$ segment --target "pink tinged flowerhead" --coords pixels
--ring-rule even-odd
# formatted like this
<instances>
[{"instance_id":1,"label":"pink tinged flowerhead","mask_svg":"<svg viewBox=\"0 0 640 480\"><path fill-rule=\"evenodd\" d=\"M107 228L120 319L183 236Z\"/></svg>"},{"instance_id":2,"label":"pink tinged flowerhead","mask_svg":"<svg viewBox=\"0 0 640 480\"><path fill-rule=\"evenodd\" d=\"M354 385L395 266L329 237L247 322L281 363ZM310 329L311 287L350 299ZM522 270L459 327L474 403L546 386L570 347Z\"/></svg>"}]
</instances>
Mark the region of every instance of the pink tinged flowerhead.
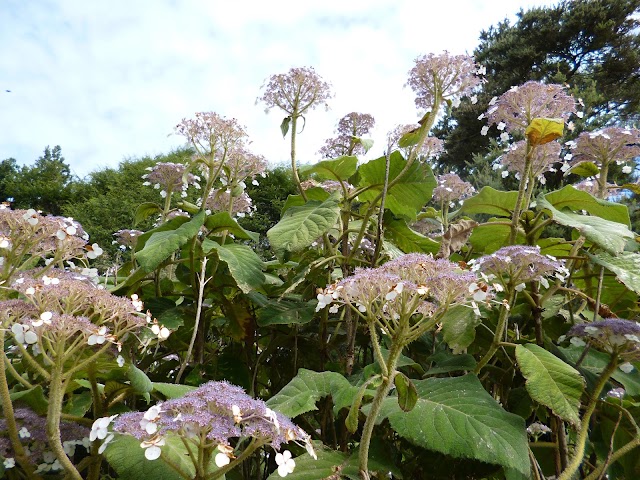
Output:
<instances>
[{"instance_id":1,"label":"pink tinged flowerhead","mask_svg":"<svg viewBox=\"0 0 640 480\"><path fill-rule=\"evenodd\" d=\"M263 95L257 99L264 103L267 111L276 106L290 115L301 115L320 106L329 107L327 102L332 96L330 85L319 76L312 67L302 67L300 68L291 68L287 73L274 75L268 79L263 87Z\"/></svg>"},{"instance_id":2,"label":"pink tinged flowerhead","mask_svg":"<svg viewBox=\"0 0 640 480\"><path fill-rule=\"evenodd\" d=\"M215 154L221 150L230 150L243 145L247 138L247 134L244 127L234 118L228 119L214 112L197 112L194 119L183 119L176 127L177 133L185 137L198 150L200 154Z\"/></svg>"},{"instance_id":3,"label":"pink tinged flowerhead","mask_svg":"<svg viewBox=\"0 0 640 480\"><path fill-rule=\"evenodd\" d=\"M572 96L567 93L564 86L557 84L545 84L534 81L529 81L518 87L514 87L502 95L494 102L490 102L486 115L490 124L495 124L510 132L524 132L534 118L561 118L566 121L572 113L576 112L575 101Z\"/></svg>"},{"instance_id":4,"label":"pink tinged flowerhead","mask_svg":"<svg viewBox=\"0 0 640 480\"><path fill-rule=\"evenodd\" d=\"M532 161L531 175L535 178L552 169L554 164L560 161L561 144L555 142L551 142L535 147L531 153L531 163ZM511 145L500 158L500 162L509 172L516 173L522 176L524 173L527 145L527 141L521 140Z\"/></svg>"},{"instance_id":5,"label":"pink tinged flowerhead","mask_svg":"<svg viewBox=\"0 0 640 480\"><path fill-rule=\"evenodd\" d=\"M448 173L437 177L437 186L433 192L433 198L436 202L448 204L451 202L462 200L472 195L475 191L474 187L468 182L463 181L456 173Z\"/></svg>"},{"instance_id":6,"label":"pink tinged flowerhead","mask_svg":"<svg viewBox=\"0 0 640 480\"><path fill-rule=\"evenodd\" d=\"M416 94L415 102L417 107L421 109L432 110L437 99L449 99L453 101L463 96L471 95L475 87L481 83L481 78L477 76L478 68L471 56L465 55L452 55L446 52L438 55L430 54L419 56L415 61L415 65L409 72L408 84Z\"/></svg>"},{"instance_id":7,"label":"pink tinged flowerhead","mask_svg":"<svg viewBox=\"0 0 640 480\"><path fill-rule=\"evenodd\" d=\"M600 130L589 132L584 132L579 135L575 142L575 147L572 151L573 155L573 163L577 163L585 161L592 162L601 167L609 164L615 161L620 164L633 161L635 158L640 156L640 130L634 128L608 127ZM630 169L628 171L622 173L630 173Z\"/></svg>"},{"instance_id":8,"label":"pink tinged flowerhead","mask_svg":"<svg viewBox=\"0 0 640 480\"><path fill-rule=\"evenodd\" d=\"M640 326L637 322L619 318L608 318L603 320L594 322L575 325L568 331L566 335L572 337L572 344L576 344L573 340L581 339L584 342L588 341L599 349L611 353L616 353L626 360L636 361L640 359Z\"/></svg>"}]
</instances>

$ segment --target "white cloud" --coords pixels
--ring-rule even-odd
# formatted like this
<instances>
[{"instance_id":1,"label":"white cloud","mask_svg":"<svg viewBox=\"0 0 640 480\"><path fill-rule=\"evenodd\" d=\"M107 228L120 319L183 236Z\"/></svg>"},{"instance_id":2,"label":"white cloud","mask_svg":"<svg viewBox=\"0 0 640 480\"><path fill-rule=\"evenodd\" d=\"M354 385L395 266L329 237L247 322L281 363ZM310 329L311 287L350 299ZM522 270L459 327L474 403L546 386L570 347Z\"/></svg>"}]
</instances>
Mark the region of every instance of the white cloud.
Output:
<instances>
[{"instance_id":1,"label":"white cloud","mask_svg":"<svg viewBox=\"0 0 640 480\"><path fill-rule=\"evenodd\" d=\"M374 114L377 122L373 155L380 154L386 132L398 124L415 122L419 116L414 107L412 92L402 86L416 56L446 49L453 53L473 52L481 30L515 13L516 8L554 4L548 0L531 2L454 0L447 2L417 2L409 0L250 1L194 0L180 1L162 0L94 2L63 0L32 2L9 0L0 19L0 40L4 50L0 60L0 126L0 159L15 157L21 164L34 162L46 145L61 145L63 154L76 174L83 175L105 166L114 166L125 157L164 153L182 144L181 138L171 134L177 121L198 111L212 110L246 124L255 150L275 163L287 161L288 143L279 133L280 112L265 115L261 106L254 105L261 85L270 74L286 72L291 66L311 66L333 85L335 95L329 112L315 111L308 115L306 131L299 137L299 159L313 161L324 139L331 136L337 119L353 110Z\"/></svg>"}]
</instances>

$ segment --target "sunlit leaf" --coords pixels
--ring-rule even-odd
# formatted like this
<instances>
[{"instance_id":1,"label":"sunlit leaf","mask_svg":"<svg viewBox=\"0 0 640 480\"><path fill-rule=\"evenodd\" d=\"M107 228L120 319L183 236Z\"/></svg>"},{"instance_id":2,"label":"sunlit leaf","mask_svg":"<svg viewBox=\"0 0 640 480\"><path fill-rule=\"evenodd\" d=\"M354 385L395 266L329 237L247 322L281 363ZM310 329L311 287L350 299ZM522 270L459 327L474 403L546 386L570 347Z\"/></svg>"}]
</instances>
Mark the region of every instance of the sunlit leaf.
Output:
<instances>
[{"instance_id":1,"label":"sunlit leaf","mask_svg":"<svg viewBox=\"0 0 640 480\"><path fill-rule=\"evenodd\" d=\"M464 214L482 214L495 215L503 217L511 217L517 200L518 192L512 191L506 192L497 190L485 185L476 195L465 200L461 209Z\"/></svg>"},{"instance_id":2,"label":"sunlit leaf","mask_svg":"<svg viewBox=\"0 0 640 480\"><path fill-rule=\"evenodd\" d=\"M264 266L263 261L250 246L239 244L229 244L221 245L214 241L205 238L202 245L203 251L207 253L213 250L218 254L219 259L227 265L232 276L240 289L245 293L247 293L262 286L265 280L263 272Z\"/></svg>"},{"instance_id":3,"label":"sunlit leaf","mask_svg":"<svg viewBox=\"0 0 640 480\"><path fill-rule=\"evenodd\" d=\"M603 266L616 274L616 278L628 288L640 295L640 254L631 252L622 252L615 256L613 256L606 252L599 252L588 256L596 263Z\"/></svg>"},{"instance_id":4,"label":"sunlit leaf","mask_svg":"<svg viewBox=\"0 0 640 480\"><path fill-rule=\"evenodd\" d=\"M525 130L525 134L530 144L534 146L546 144L562 136L564 129L564 120L561 118L534 118Z\"/></svg>"},{"instance_id":5,"label":"sunlit leaf","mask_svg":"<svg viewBox=\"0 0 640 480\"><path fill-rule=\"evenodd\" d=\"M306 175L316 175L319 180L328 180L345 181L356 172L358 159L354 156L342 156L335 159L321 161L313 165L300 168L300 172Z\"/></svg>"}]
</instances>

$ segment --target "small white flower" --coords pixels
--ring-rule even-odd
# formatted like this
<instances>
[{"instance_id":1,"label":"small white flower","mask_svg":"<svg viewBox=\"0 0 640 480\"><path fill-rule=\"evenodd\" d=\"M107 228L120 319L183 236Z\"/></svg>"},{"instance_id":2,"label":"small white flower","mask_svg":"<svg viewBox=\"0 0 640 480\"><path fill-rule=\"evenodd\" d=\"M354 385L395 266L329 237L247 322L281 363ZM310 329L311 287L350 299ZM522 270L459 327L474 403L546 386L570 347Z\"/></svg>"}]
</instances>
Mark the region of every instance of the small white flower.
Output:
<instances>
[{"instance_id":1,"label":"small white flower","mask_svg":"<svg viewBox=\"0 0 640 480\"><path fill-rule=\"evenodd\" d=\"M92 259L94 259L103 254L103 249L101 249L97 243L93 243L87 253L87 258Z\"/></svg>"},{"instance_id":2,"label":"small white flower","mask_svg":"<svg viewBox=\"0 0 640 480\"><path fill-rule=\"evenodd\" d=\"M503 131L505 129L506 125L504 122L500 121L497 125L496 127L499 131Z\"/></svg>"},{"instance_id":3,"label":"small white flower","mask_svg":"<svg viewBox=\"0 0 640 480\"><path fill-rule=\"evenodd\" d=\"M488 126L483 126L481 130L481 134L482 136L486 136L488 132L489 128Z\"/></svg>"},{"instance_id":4,"label":"small white flower","mask_svg":"<svg viewBox=\"0 0 640 480\"><path fill-rule=\"evenodd\" d=\"M584 116L584 112L580 111L575 113L577 117L582 119Z\"/></svg>"},{"instance_id":5,"label":"small white flower","mask_svg":"<svg viewBox=\"0 0 640 480\"><path fill-rule=\"evenodd\" d=\"M573 337L570 339L570 343L574 346L578 347L582 347L586 345L586 344L583 340L578 337Z\"/></svg>"},{"instance_id":6,"label":"small white flower","mask_svg":"<svg viewBox=\"0 0 640 480\"><path fill-rule=\"evenodd\" d=\"M20 437L21 438L25 439L26 438L30 438L31 436L31 434L26 427L22 427L19 431L18 433Z\"/></svg>"},{"instance_id":7,"label":"small white flower","mask_svg":"<svg viewBox=\"0 0 640 480\"><path fill-rule=\"evenodd\" d=\"M148 441L144 441L140 443L141 448L145 449L145 457L148 460L154 460L158 459L161 455L161 449L160 447L165 445L165 439L161 437L156 437Z\"/></svg>"},{"instance_id":8,"label":"small white flower","mask_svg":"<svg viewBox=\"0 0 640 480\"><path fill-rule=\"evenodd\" d=\"M236 405L232 405L232 414L236 423L240 423L242 420L242 414L240 408Z\"/></svg>"},{"instance_id":9,"label":"small white flower","mask_svg":"<svg viewBox=\"0 0 640 480\"><path fill-rule=\"evenodd\" d=\"M109 433L108 430L108 426L117 415L112 415L114 416L100 418L94 421L90 432L89 439L92 442L97 439L102 440L106 438Z\"/></svg>"},{"instance_id":10,"label":"small white flower","mask_svg":"<svg viewBox=\"0 0 640 480\"><path fill-rule=\"evenodd\" d=\"M291 451L285 450L284 452L276 454L275 460L278 467L277 471L280 476L285 477L289 474L294 472L295 466L295 462L292 458Z\"/></svg>"},{"instance_id":11,"label":"small white flower","mask_svg":"<svg viewBox=\"0 0 640 480\"><path fill-rule=\"evenodd\" d=\"M229 464L230 462L230 458L224 453L217 453L214 460L217 467L221 468Z\"/></svg>"},{"instance_id":12,"label":"small white flower","mask_svg":"<svg viewBox=\"0 0 640 480\"><path fill-rule=\"evenodd\" d=\"M622 169L622 173L627 174L631 173L632 171L632 167L628 165L625 165Z\"/></svg>"},{"instance_id":13,"label":"small white flower","mask_svg":"<svg viewBox=\"0 0 640 480\"><path fill-rule=\"evenodd\" d=\"M501 177L503 178L507 178L509 175L509 171L507 170L503 170L501 173Z\"/></svg>"},{"instance_id":14,"label":"small white flower","mask_svg":"<svg viewBox=\"0 0 640 480\"><path fill-rule=\"evenodd\" d=\"M480 114L477 118L479 120L483 120L485 118L485 114L484 113Z\"/></svg>"},{"instance_id":15,"label":"small white flower","mask_svg":"<svg viewBox=\"0 0 640 480\"><path fill-rule=\"evenodd\" d=\"M103 441L98 450L98 453L101 454L106 450L108 444L114 439L114 435L113 433L109 433L105 439Z\"/></svg>"},{"instance_id":16,"label":"small white flower","mask_svg":"<svg viewBox=\"0 0 640 480\"><path fill-rule=\"evenodd\" d=\"M10 469L14 467L15 467L15 459L12 457L8 457L10 458L5 458L3 464L5 469Z\"/></svg>"},{"instance_id":17,"label":"small white flower","mask_svg":"<svg viewBox=\"0 0 640 480\"><path fill-rule=\"evenodd\" d=\"M475 105L476 104L478 100L477 95L472 95L470 98L471 103Z\"/></svg>"},{"instance_id":18,"label":"small white flower","mask_svg":"<svg viewBox=\"0 0 640 480\"><path fill-rule=\"evenodd\" d=\"M625 373L629 373L634 370L634 366L631 363L627 362L625 363L624 363L619 366L619 369Z\"/></svg>"},{"instance_id":19,"label":"small white flower","mask_svg":"<svg viewBox=\"0 0 640 480\"><path fill-rule=\"evenodd\" d=\"M123 356L122 355L118 355L116 361L119 367L121 368L124 366L125 362L125 360Z\"/></svg>"},{"instance_id":20,"label":"small white flower","mask_svg":"<svg viewBox=\"0 0 640 480\"><path fill-rule=\"evenodd\" d=\"M503 142L507 142L509 139L509 134L506 132L504 132L500 134L500 138Z\"/></svg>"}]
</instances>

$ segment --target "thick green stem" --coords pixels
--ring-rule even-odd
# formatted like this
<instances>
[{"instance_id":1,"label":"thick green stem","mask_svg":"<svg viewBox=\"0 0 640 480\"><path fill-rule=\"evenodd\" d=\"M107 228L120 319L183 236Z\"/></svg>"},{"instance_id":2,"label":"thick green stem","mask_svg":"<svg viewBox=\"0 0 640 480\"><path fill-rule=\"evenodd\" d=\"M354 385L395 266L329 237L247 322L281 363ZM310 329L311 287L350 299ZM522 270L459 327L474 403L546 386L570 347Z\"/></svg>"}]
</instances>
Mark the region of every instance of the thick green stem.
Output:
<instances>
[{"instance_id":1,"label":"thick green stem","mask_svg":"<svg viewBox=\"0 0 640 480\"><path fill-rule=\"evenodd\" d=\"M2 410L6 425L7 431L15 457L16 462L20 465L28 479L40 479L41 477L34 473L34 469L20 440L18 432L18 428L15 420L13 406L10 395L5 369L0 369L0 401L2 405ZM0 345L4 349L5 334L5 330L0 327ZM3 353L6 359L6 354Z\"/></svg>"},{"instance_id":2,"label":"thick green stem","mask_svg":"<svg viewBox=\"0 0 640 480\"><path fill-rule=\"evenodd\" d=\"M299 115L295 108L291 116L291 161L292 173L294 181L299 191L301 196L306 203L307 197L305 192L301 185L297 167L296 154L296 142L297 126L297 122Z\"/></svg>"},{"instance_id":3,"label":"thick green stem","mask_svg":"<svg viewBox=\"0 0 640 480\"><path fill-rule=\"evenodd\" d=\"M397 362L402 350L402 344L394 342L389 353L388 359L386 363L386 370L388 374L384 376L381 384L378 388L372 402L370 411L365 422L359 448L359 473L362 480L369 480L368 466L369 448L374 427L383 402L389 393L394 384L394 380L397 370L396 371ZM384 363L382 363L381 367L383 371L385 370Z\"/></svg>"},{"instance_id":4,"label":"thick green stem","mask_svg":"<svg viewBox=\"0 0 640 480\"><path fill-rule=\"evenodd\" d=\"M483 367L491 360L498 349L503 338L505 329L507 325L507 320L509 316L510 309L514 306L517 292L512 287L509 292L508 304L502 306L491 346L487 352L478 363L474 371L477 375Z\"/></svg>"},{"instance_id":5,"label":"thick green stem","mask_svg":"<svg viewBox=\"0 0 640 480\"><path fill-rule=\"evenodd\" d=\"M532 182L528 181L532 167L532 154L533 150L527 142L527 151L525 157L525 161L524 170L521 179L518 195L512 217L511 230L509 244L513 245L516 241L520 215L524 206L523 201L528 190L533 188Z\"/></svg>"},{"instance_id":6,"label":"thick green stem","mask_svg":"<svg viewBox=\"0 0 640 480\"><path fill-rule=\"evenodd\" d=\"M61 413L66 385L64 367L64 358L59 354L52 370L49 394L49 399L46 423L46 435L51 449L66 472L66 477L75 480L83 480L79 472L66 454L62 444L60 428Z\"/></svg>"},{"instance_id":7,"label":"thick green stem","mask_svg":"<svg viewBox=\"0 0 640 480\"><path fill-rule=\"evenodd\" d=\"M617 353L611 355L611 359L601 374L599 379L590 397L580 424L577 436L576 443L567 467L558 478L558 480L569 480L573 478L583 461L585 448L588 437L590 421L598 402L601 392L618 365Z\"/></svg>"}]
</instances>

